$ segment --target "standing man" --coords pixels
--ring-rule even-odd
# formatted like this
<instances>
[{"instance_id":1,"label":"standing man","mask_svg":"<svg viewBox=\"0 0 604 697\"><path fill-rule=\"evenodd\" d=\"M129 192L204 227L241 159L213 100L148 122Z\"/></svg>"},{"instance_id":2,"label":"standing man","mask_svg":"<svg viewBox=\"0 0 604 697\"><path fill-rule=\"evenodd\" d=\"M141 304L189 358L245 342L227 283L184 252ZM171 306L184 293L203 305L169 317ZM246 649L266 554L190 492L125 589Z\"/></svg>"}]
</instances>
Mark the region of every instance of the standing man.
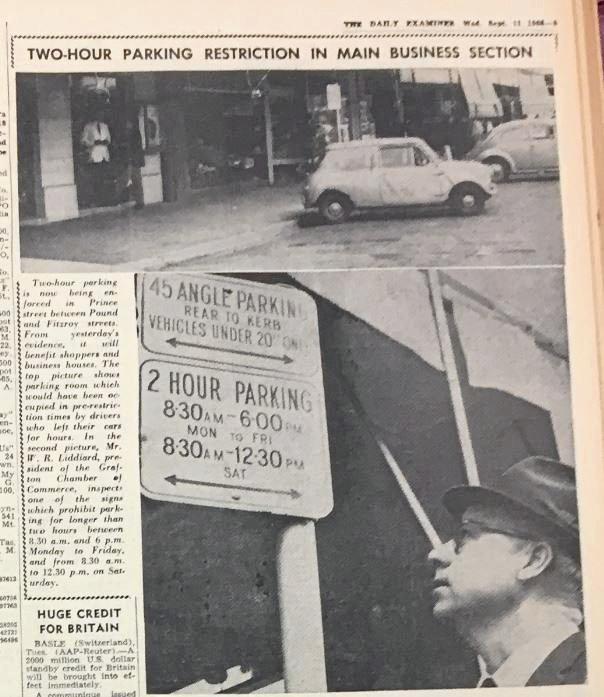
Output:
<instances>
[{"instance_id":1,"label":"standing man","mask_svg":"<svg viewBox=\"0 0 604 697\"><path fill-rule=\"evenodd\" d=\"M560 462L542 457L530 457L509 468L491 487L461 486L447 491L442 502L458 521L459 529L453 539L436 547L428 557L434 566L433 611L435 618L451 620L461 638L477 653L481 675L477 687L579 684L586 681L585 642L582 627L582 591L576 493L574 469Z\"/></svg>"},{"instance_id":2,"label":"standing man","mask_svg":"<svg viewBox=\"0 0 604 697\"><path fill-rule=\"evenodd\" d=\"M144 195L141 170L145 163L145 159L141 133L139 128L137 114L133 113L128 119L126 125L127 135L128 169L128 184L129 192L135 203L134 208L140 211L144 206Z\"/></svg>"},{"instance_id":3,"label":"standing man","mask_svg":"<svg viewBox=\"0 0 604 697\"><path fill-rule=\"evenodd\" d=\"M86 123L83 129L80 140L82 145L86 148L88 156L89 163L96 164L104 163L110 161L109 145L111 144L111 136L109 128L99 113L91 120Z\"/></svg>"},{"instance_id":4,"label":"standing man","mask_svg":"<svg viewBox=\"0 0 604 697\"><path fill-rule=\"evenodd\" d=\"M80 137L80 144L85 149L87 183L86 206L98 205L102 206L111 204L111 177L110 164L111 156L110 152L111 136L110 129L99 110L90 121L85 124Z\"/></svg>"}]
</instances>

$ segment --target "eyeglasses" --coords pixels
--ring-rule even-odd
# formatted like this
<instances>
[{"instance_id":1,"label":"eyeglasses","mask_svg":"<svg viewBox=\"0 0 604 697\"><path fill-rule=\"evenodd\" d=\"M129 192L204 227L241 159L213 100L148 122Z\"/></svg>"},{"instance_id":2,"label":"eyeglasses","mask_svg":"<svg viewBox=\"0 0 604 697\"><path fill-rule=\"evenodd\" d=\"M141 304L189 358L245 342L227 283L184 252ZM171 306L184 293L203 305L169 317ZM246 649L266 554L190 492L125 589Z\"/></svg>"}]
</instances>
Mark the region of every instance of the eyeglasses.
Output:
<instances>
[{"instance_id":1,"label":"eyeglasses","mask_svg":"<svg viewBox=\"0 0 604 697\"><path fill-rule=\"evenodd\" d=\"M533 539L527 534L514 530L491 527L482 523L471 521L463 521L454 534L452 538L454 545L455 552L458 553L469 541L478 539L481 535L488 534L497 534L529 541Z\"/></svg>"}]
</instances>

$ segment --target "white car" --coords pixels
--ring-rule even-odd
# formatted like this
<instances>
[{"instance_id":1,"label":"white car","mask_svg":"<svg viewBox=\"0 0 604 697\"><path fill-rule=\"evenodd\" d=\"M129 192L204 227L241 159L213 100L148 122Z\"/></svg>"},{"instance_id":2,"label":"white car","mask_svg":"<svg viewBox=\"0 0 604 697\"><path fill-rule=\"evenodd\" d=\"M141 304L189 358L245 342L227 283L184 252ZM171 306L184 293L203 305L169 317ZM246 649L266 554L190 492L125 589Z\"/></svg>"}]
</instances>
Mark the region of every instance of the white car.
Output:
<instances>
[{"instance_id":1,"label":"white car","mask_svg":"<svg viewBox=\"0 0 604 697\"><path fill-rule=\"evenodd\" d=\"M316 170L309 176L304 189L304 204L306 209L318 209L324 219L331 224L345 221L354 209L362 209L409 206L444 205L463 215L477 214L483 210L486 200L497 191L491 179L491 168L476 162L443 160L420 138L384 138L332 144L327 147L325 156Z\"/></svg>"},{"instance_id":2,"label":"white car","mask_svg":"<svg viewBox=\"0 0 604 697\"><path fill-rule=\"evenodd\" d=\"M493 181L500 182L505 181L513 174L531 174L546 175L557 174L559 165L555 120L538 118L510 121L494 128L486 138L475 145L465 157L469 160L474 160L493 167Z\"/></svg>"}]
</instances>

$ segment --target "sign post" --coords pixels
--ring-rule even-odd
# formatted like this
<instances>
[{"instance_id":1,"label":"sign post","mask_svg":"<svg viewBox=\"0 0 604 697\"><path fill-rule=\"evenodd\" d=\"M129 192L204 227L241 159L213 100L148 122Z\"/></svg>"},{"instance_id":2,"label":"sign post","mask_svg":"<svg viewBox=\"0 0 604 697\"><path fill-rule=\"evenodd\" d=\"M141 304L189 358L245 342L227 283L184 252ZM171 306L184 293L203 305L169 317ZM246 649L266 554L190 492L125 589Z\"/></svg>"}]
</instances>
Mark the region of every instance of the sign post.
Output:
<instances>
[{"instance_id":1,"label":"sign post","mask_svg":"<svg viewBox=\"0 0 604 697\"><path fill-rule=\"evenodd\" d=\"M140 395L141 485L143 494L154 499L209 506L288 515L300 519L287 526L280 539L277 560L285 681L287 691L326 691L325 666L314 521L328 514L333 506L317 314L313 299L302 291L290 287L247 282L215 275L183 275L145 274L138 277L138 287L141 339Z\"/></svg>"},{"instance_id":2,"label":"sign post","mask_svg":"<svg viewBox=\"0 0 604 697\"><path fill-rule=\"evenodd\" d=\"M326 86L327 108L336 112L337 142L342 142L341 123L341 112L342 106L341 89L339 83L331 83Z\"/></svg>"},{"instance_id":3,"label":"sign post","mask_svg":"<svg viewBox=\"0 0 604 697\"><path fill-rule=\"evenodd\" d=\"M314 692L321 693L327 691L318 566L314 521L308 520L291 524L282 531L278 547L277 566L285 684L286 692Z\"/></svg>"}]
</instances>

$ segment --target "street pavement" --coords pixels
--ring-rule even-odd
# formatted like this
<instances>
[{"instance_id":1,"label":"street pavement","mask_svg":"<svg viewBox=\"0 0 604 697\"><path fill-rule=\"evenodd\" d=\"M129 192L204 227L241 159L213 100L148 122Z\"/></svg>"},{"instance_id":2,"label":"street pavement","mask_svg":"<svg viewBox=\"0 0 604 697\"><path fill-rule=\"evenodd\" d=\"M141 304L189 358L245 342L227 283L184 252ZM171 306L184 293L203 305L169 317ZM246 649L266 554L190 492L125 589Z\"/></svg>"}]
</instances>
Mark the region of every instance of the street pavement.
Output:
<instances>
[{"instance_id":1,"label":"street pavement","mask_svg":"<svg viewBox=\"0 0 604 697\"><path fill-rule=\"evenodd\" d=\"M417 266L471 266L560 265L564 260L559 186L556 180L533 181L527 180L501 184L495 197L488 201L483 215L462 218L442 209L394 210L357 214L346 223L334 226L323 224L315 215L303 212L299 186L278 186L271 188L259 183L211 189L195 193L183 202L150 206L140 212L129 209L43 226L22 227L21 236L22 270L61 270L61 260L69 261L69 270L77 270L78 262L101 265L115 269L284 270ZM57 260L53 265L45 264L44 260Z\"/></svg>"}]
</instances>

